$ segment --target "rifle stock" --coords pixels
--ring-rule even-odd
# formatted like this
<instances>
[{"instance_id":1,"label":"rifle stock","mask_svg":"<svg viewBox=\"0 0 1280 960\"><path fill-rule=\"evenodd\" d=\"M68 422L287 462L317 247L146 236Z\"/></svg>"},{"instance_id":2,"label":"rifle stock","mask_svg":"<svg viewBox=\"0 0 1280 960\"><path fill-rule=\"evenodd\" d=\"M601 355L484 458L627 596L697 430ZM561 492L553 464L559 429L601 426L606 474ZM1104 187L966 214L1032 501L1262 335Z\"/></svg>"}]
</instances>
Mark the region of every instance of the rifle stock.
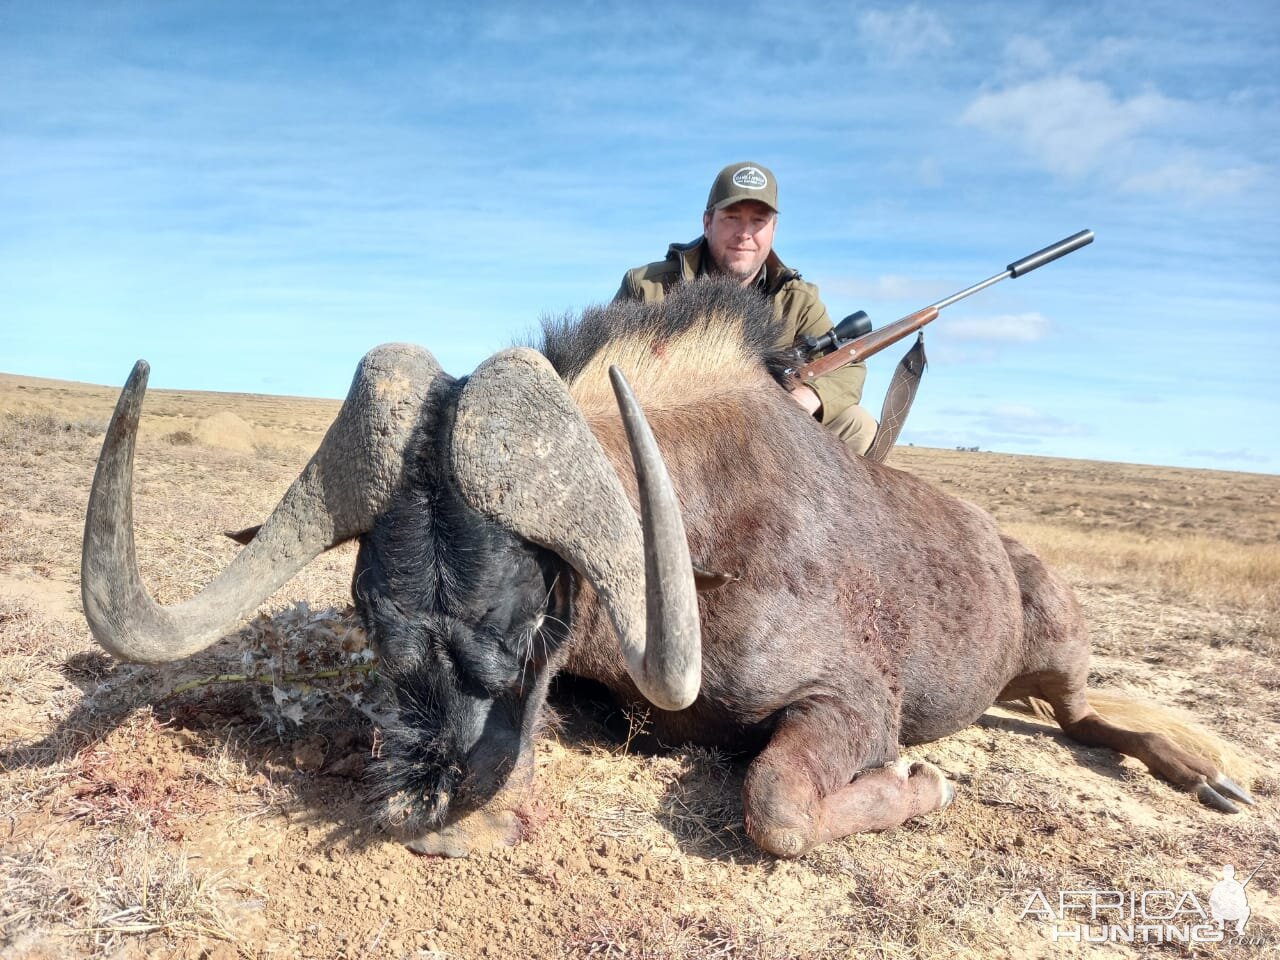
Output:
<instances>
[{"instance_id":1,"label":"rifle stock","mask_svg":"<svg viewBox=\"0 0 1280 960\"><path fill-rule=\"evenodd\" d=\"M797 369L793 375L794 382L805 383L850 363L862 361L904 338L937 318L939 311L938 306L929 306L877 330L872 331Z\"/></svg>"}]
</instances>

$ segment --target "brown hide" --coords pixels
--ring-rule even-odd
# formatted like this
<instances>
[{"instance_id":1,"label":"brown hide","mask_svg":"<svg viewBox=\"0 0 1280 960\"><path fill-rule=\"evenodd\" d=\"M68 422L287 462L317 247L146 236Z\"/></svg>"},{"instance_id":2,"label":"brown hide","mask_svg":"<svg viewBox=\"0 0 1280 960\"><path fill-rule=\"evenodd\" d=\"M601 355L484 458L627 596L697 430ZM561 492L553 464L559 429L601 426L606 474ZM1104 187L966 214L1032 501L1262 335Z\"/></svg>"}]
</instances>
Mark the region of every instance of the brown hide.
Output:
<instances>
[{"instance_id":1,"label":"brown hide","mask_svg":"<svg viewBox=\"0 0 1280 960\"><path fill-rule=\"evenodd\" d=\"M654 711L657 737L738 746L742 727L764 734L779 711L815 695L847 702L862 719L882 726L871 732L891 757L898 743L933 739L969 724L990 705L1017 669L1022 639L1022 610L1010 560L990 516L910 475L848 455L844 447L807 417L763 371L737 380L733 396L674 409L638 389L681 500L693 562L708 569L736 571L741 579L700 597L704 647L703 692L692 708L677 715ZM601 680L626 700L640 701L623 668L607 623L585 590L568 671ZM635 485L617 416L602 412L588 418L633 499Z\"/></svg>"}]
</instances>

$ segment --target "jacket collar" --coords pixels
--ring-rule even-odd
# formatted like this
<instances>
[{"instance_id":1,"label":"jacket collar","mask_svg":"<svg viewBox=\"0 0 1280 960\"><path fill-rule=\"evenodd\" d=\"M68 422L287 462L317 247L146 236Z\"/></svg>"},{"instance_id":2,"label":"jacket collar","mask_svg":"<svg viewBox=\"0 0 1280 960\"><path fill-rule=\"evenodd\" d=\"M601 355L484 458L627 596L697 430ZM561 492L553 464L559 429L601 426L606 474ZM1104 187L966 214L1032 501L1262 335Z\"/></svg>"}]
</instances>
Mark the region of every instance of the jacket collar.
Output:
<instances>
[{"instance_id":1,"label":"jacket collar","mask_svg":"<svg viewBox=\"0 0 1280 960\"><path fill-rule=\"evenodd\" d=\"M669 247L666 259L680 264L681 276L682 281L692 280L703 274L709 264L706 257L706 236L700 236L694 240L686 243L672 243ZM764 264L765 277L764 294L772 296L787 282L800 277L800 273L786 266L777 255L776 250L771 250Z\"/></svg>"}]
</instances>

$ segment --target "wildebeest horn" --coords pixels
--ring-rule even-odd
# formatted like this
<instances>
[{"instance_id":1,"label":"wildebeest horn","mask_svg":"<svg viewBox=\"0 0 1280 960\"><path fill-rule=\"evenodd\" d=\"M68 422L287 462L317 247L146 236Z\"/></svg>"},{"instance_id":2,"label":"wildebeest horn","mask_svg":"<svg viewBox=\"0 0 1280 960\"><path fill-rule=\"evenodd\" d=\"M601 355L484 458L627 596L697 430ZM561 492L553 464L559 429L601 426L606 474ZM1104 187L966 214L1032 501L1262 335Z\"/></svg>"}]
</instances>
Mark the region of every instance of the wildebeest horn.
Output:
<instances>
[{"instance_id":1,"label":"wildebeest horn","mask_svg":"<svg viewBox=\"0 0 1280 960\"><path fill-rule=\"evenodd\" d=\"M560 377L542 355L524 348L501 352L477 368L460 396L452 446L455 472L462 493L473 506L512 531L559 554L592 584L611 616L630 674L643 695L660 709L681 710L694 701L700 687L700 634L693 572L678 507L666 470L642 413L619 376L614 383L627 427L640 490L643 532L618 477Z\"/></svg>"},{"instance_id":2,"label":"wildebeest horn","mask_svg":"<svg viewBox=\"0 0 1280 960\"><path fill-rule=\"evenodd\" d=\"M156 604L143 586L136 562L132 508L132 465L138 423L149 367L139 360L123 390L105 438L90 497L82 556L82 601L92 634L105 649L122 660L153 663L175 660L206 648L239 624L253 609L323 550L369 530L402 479L406 446L429 401L432 384L446 376L429 352L411 345L391 344L374 349L361 360L345 402L317 450L251 543L203 590L188 601L166 608Z\"/></svg>"}]
</instances>

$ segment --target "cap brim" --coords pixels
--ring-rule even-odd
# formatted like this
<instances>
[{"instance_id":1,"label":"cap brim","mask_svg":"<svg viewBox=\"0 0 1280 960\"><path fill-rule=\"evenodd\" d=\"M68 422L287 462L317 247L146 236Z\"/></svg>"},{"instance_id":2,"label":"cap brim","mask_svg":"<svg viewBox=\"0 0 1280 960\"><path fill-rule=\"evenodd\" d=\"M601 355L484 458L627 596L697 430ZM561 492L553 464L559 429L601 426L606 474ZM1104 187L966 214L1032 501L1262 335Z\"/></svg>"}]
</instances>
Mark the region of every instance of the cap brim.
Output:
<instances>
[{"instance_id":1,"label":"cap brim","mask_svg":"<svg viewBox=\"0 0 1280 960\"><path fill-rule=\"evenodd\" d=\"M775 206L762 198L757 194L742 193L729 196L721 200L708 209L720 210L740 202L747 201L754 201L762 204L774 212L775 214L779 212Z\"/></svg>"}]
</instances>

